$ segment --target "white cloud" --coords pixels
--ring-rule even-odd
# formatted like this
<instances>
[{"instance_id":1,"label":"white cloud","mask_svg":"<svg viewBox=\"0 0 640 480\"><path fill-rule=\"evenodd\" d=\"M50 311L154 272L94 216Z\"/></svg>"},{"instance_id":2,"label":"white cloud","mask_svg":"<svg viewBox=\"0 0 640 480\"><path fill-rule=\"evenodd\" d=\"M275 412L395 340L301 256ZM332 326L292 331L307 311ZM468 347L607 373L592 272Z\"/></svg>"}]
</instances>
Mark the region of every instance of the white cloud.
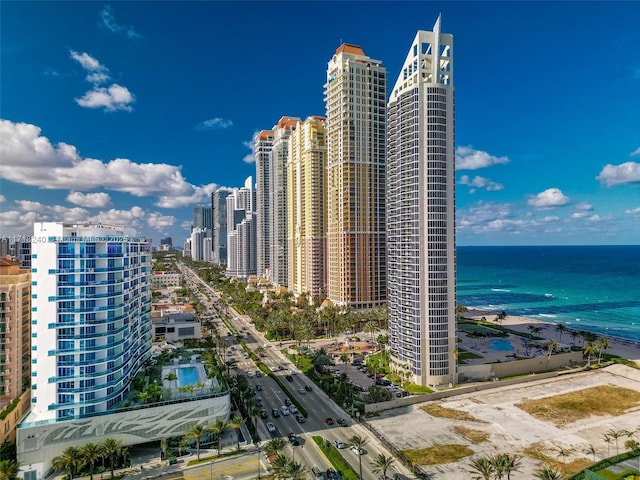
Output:
<instances>
[{"instance_id":1,"label":"white cloud","mask_svg":"<svg viewBox=\"0 0 640 480\"><path fill-rule=\"evenodd\" d=\"M623 184L629 184L640 183L640 163L632 162L625 162L625 163L618 165L607 164L596 178L598 180L607 187Z\"/></svg>"},{"instance_id":2,"label":"white cloud","mask_svg":"<svg viewBox=\"0 0 640 480\"><path fill-rule=\"evenodd\" d=\"M471 146L461 146L456 149L456 170L473 170L487 167L498 164L504 164L509 163L509 159L506 157L498 157L491 155L487 152L473 149Z\"/></svg>"},{"instance_id":3,"label":"white cloud","mask_svg":"<svg viewBox=\"0 0 640 480\"><path fill-rule=\"evenodd\" d=\"M141 36L136 32L132 26L125 26L117 24L111 8L109 5L106 5L100 14L100 18L104 27L111 31L115 33L124 33L127 37L132 38L141 38Z\"/></svg>"},{"instance_id":4,"label":"white cloud","mask_svg":"<svg viewBox=\"0 0 640 480\"><path fill-rule=\"evenodd\" d=\"M105 74L108 72L108 68L103 65L96 59L85 52L81 53L71 50L70 53L71 58L75 60L86 70L91 73L100 73Z\"/></svg>"},{"instance_id":5,"label":"white cloud","mask_svg":"<svg viewBox=\"0 0 640 480\"><path fill-rule=\"evenodd\" d=\"M0 119L0 177L14 182L46 189L59 189L79 191L102 189L124 192L140 197L149 196L157 196L162 198L158 205L168 208L175 206L183 206L209 200L211 191L215 191L215 183L197 187L187 182L182 175L180 167L166 164L138 164L126 159L116 159L105 163L99 160L81 157L74 146L63 143L52 145L48 138L41 136L41 129L33 125Z\"/></svg>"},{"instance_id":6,"label":"white cloud","mask_svg":"<svg viewBox=\"0 0 640 480\"><path fill-rule=\"evenodd\" d=\"M625 214L633 215L637 215L640 216L640 207L637 207L639 208L625 210Z\"/></svg>"},{"instance_id":7,"label":"white cloud","mask_svg":"<svg viewBox=\"0 0 640 480\"><path fill-rule=\"evenodd\" d=\"M588 213L583 211L578 211L580 212L575 212L570 215L570 218L574 219L578 219L587 217L589 215Z\"/></svg>"},{"instance_id":8,"label":"white cloud","mask_svg":"<svg viewBox=\"0 0 640 480\"><path fill-rule=\"evenodd\" d=\"M637 149L630 153L630 156L636 156L640 155L640 147L637 148Z\"/></svg>"},{"instance_id":9,"label":"white cloud","mask_svg":"<svg viewBox=\"0 0 640 480\"><path fill-rule=\"evenodd\" d=\"M135 228L141 226L141 221L145 216L145 212L140 206L134 206L129 210L110 209L106 211L102 211L88 219L89 222L103 223L105 224L121 226L131 226Z\"/></svg>"},{"instance_id":10,"label":"white cloud","mask_svg":"<svg viewBox=\"0 0 640 480\"><path fill-rule=\"evenodd\" d=\"M134 95L125 87L114 83L108 87L101 87L100 85L110 80L109 70L96 59L85 52L81 54L74 51L70 51L71 57L78 62L88 73L86 77L87 81L93 84L93 89L86 92L83 97L75 99L76 103L82 107L91 108L103 108L107 111L133 111L131 104L135 101Z\"/></svg>"},{"instance_id":11,"label":"white cloud","mask_svg":"<svg viewBox=\"0 0 640 480\"><path fill-rule=\"evenodd\" d=\"M253 135L251 140L242 142L243 146L244 146L252 151L248 154L243 157L243 162L249 164L255 164L256 161L253 150L254 150L254 140L255 136L260 132L255 131Z\"/></svg>"},{"instance_id":12,"label":"white cloud","mask_svg":"<svg viewBox=\"0 0 640 480\"><path fill-rule=\"evenodd\" d=\"M115 111L119 110L128 111L132 111L133 109L130 104L134 102L135 98L127 88L113 83L109 88L99 87L94 87L94 89L86 92L82 98L76 98L75 101L81 106L89 108L105 108L106 111Z\"/></svg>"},{"instance_id":13,"label":"white cloud","mask_svg":"<svg viewBox=\"0 0 640 480\"><path fill-rule=\"evenodd\" d=\"M0 194L0 203L2 203L6 201L6 197L5 196Z\"/></svg>"},{"instance_id":14,"label":"white cloud","mask_svg":"<svg viewBox=\"0 0 640 480\"><path fill-rule=\"evenodd\" d=\"M588 202L581 202L581 203L576 205L575 208L576 210L581 211L589 211L593 209L593 205Z\"/></svg>"},{"instance_id":15,"label":"white cloud","mask_svg":"<svg viewBox=\"0 0 640 480\"><path fill-rule=\"evenodd\" d=\"M527 203L529 205L539 209L546 209L564 206L570 204L571 202L570 198L566 196L557 188L550 188L530 198Z\"/></svg>"},{"instance_id":16,"label":"white cloud","mask_svg":"<svg viewBox=\"0 0 640 480\"><path fill-rule=\"evenodd\" d=\"M60 73L56 70L51 67L46 67L43 72L44 75L48 77L56 77L60 76Z\"/></svg>"},{"instance_id":17,"label":"white cloud","mask_svg":"<svg viewBox=\"0 0 640 480\"><path fill-rule=\"evenodd\" d=\"M221 118L212 118L199 123L195 127L196 130L216 130L225 129L230 127L233 125L233 121Z\"/></svg>"},{"instance_id":18,"label":"white cloud","mask_svg":"<svg viewBox=\"0 0 640 480\"><path fill-rule=\"evenodd\" d=\"M486 178L480 176L476 176L472 179L467 175L463 175L460 179L460 184L472 187L470 190L470 193L475 193L476 188L484 189L488 191L498 191L504 189L503 185L492 181Z\"/></svg>"},{"instance_id":19,"label":"white cloud","mask_svg":"<svg viewBox=\"0 0 640 480\"><path fill-rule=\"evenodd\" d=\"M105 192L84 194L80 192L70 192L66 199L70 202L77 205L85 207L96 208L103 208L111 205L111 201L110 195Z\"/></svg>"},{"instance_id":20,"label":"white cloud","mask_svg":"<svg viewBox=\"0 0 640 480\"><path fill-rule=\"evenodd\" d=\"M160 231L167 227L173 226L176 220L174 216L161 215L160 213L156 212L151 212L147 217L147 225L155 230Z\"/></svg>"}]
</instances>

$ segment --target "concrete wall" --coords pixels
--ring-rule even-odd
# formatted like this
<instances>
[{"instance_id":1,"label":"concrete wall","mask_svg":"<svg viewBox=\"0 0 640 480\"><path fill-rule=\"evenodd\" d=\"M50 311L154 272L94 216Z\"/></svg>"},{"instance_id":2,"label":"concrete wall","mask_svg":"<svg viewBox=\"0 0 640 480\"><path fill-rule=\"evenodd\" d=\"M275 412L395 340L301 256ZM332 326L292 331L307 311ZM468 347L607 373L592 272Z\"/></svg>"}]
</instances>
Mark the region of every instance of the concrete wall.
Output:
<instances>
[{"instance_id":1,"label":"concrete wall","mask_svg":"<svg viewBox=\"0 0 640 480\"><path fill-rule=\"evenodd\" d=\"M59 455L69 446L81 446L91 442L99 443L110 437L122 441L123 446L134 445L184 435L196 424L211 424L218 418L227 419L230 413L230 394L189 401L168 403L160 406L122 411L112 414L63 421L43 423L34 422L30 424L24 423L19 426L17 433L18 460L21 466L21 477L39 480L45 478L46 473L50 470L52 459Z\"/></svg>"},{"instance_id":2,"label":"concrete wall","mask_svg":"<svg viewBox=\"0 0 640 480\"><path fill-rule=\"evenodd\" d=\"M375 412L427 402L464 394L512 385L527 383L531 381L555 377L560 375L564 372L553 371L502 381L488 381L432 393L393 399L389 401L365 405L365 413ZM484 375L485 379L524 374L547 370L551 368L560 368L573 362L582 363L582 352L571 352L571 353L553 355L546 369L546 356L539 359L531 359L500 363L468 366L462 365L458 367L460 376L463 368L469 368L466 375ZM495 375L491 373L498 372L502 375ZM496 371L491 369L498 365Z\"/></svg>"},{"instance_id":3,"label":"concrete wall","mask_svg":"<svg viewBox=\"0 0 640 480\"><path fill-rule=\"evenodd\" d=\"M0 421L0 445L6 441L12 442L16 440L16 428L18 424L29 411L31 403L30 402L30 398L31 390L27 390L22 394L18 403L11 412L8 413L4 419Z\"/></svg>"}]
</instances>

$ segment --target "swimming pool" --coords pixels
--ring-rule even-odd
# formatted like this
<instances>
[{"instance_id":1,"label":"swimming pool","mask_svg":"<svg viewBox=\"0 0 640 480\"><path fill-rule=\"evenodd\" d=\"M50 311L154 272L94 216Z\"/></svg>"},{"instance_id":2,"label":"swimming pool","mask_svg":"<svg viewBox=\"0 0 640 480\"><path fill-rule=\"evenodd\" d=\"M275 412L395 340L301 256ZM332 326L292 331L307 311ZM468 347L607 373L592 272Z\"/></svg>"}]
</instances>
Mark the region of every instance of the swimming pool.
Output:
<instances>
[{"instance_id":1,"label":"swimming pool","mask_svg":"<svg viewBox=\"0 0 640 480\"><path fill-rule=\"evenodd\" d=\"M182 387L197 384L198 380L198 375L195 367L190 366L188 367L181 367L176 370L176 374L178 378L178 387Z\"/></svg>"},{"instance_id":2,"label":"swimming pool","mask_svg":"<svg viewBox=\"0 0 640 480\"><path fill-rule=\"evenodd\" d=\"M492 339L489 345L489 348L494 351L510 351L514 350L514 348L510 342L506 340L502 339Z\"/></svg>"}]
</instances>

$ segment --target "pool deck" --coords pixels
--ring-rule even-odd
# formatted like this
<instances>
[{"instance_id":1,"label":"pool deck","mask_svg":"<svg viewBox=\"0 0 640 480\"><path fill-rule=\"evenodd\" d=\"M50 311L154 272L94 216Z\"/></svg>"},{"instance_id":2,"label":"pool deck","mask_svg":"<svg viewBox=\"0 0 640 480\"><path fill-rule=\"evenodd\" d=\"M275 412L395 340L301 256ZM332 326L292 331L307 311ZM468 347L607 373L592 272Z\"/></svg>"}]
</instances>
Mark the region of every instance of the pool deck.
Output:
<instances>
[{"instance_id":1,"label":"pool deck","mask_svg":"<svg viewBox=\"0 0 640 480\"><path fill-rule=\"evenodd\" d=\"M163 387L175 392L179 388L177 379L170 381L166 380L167 375L171 373L177 375L177 369L183 368L194 367L196 371L198 381L209 387L218 385L217 379L207 379L203 363L192 361L188 363L169 365L163 367L162 370Z\"/></svg>"}]
</instances>

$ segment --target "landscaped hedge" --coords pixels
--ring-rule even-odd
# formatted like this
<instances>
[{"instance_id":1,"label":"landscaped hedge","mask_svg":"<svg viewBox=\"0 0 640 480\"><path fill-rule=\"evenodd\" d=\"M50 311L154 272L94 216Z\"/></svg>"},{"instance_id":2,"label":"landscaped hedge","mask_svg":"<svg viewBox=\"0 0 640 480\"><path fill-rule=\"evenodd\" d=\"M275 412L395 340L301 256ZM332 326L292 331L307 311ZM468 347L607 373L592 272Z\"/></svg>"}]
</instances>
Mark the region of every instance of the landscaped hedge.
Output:
<instances>
[{"instance_id":1,"label":"landscaped hedge","mask_svg":"<svg viewBox=\"0 0 640 480\"><path fill-rule=\"evenodd\" d=\"M591 465L589 468L575 474L567 480L585 480L585 470L588 470L592 472L597 472L605 469L611 466L626 460L640 456L640 449L636 449L602 460L596 463Z\"/></svg>"},{"instance_id":2,"label":"landscaped hedge","mask_svg":"<svg viewBox=\"0 0 640 480\"><path fill-rule=\"evenodd\" d=\"M336 448L327 440L320 436L313 436L312 438L333 466L335 470L339 471L342 475L343 480L358 480L358 476L356 473L346 461Z\"/></svg>"}]
</instances>

